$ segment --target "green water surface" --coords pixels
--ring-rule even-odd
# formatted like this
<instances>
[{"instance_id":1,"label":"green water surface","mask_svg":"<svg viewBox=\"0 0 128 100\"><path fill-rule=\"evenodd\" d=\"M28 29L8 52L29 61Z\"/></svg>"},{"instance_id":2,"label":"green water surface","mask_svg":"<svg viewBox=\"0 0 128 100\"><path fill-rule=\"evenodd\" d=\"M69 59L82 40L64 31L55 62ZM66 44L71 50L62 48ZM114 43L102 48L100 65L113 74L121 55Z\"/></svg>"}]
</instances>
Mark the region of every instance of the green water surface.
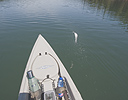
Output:
<instances>
[{"instance_id":1,"label":"green water surface","mask_svg":"<svg viewBox=\"0 0 128 100\"><path fill-rule=\"evenodd\" d=\"M30 53L36 39L39 34L43 35L53 48L65 66L74 81L84 100L128 100L128 36L128 0L0 0L0 80L0 100L17 100L21 82L25 67ZM79 42L75 43L73 31L78 32L78 41Z\"/></svg>"}]
</instances>

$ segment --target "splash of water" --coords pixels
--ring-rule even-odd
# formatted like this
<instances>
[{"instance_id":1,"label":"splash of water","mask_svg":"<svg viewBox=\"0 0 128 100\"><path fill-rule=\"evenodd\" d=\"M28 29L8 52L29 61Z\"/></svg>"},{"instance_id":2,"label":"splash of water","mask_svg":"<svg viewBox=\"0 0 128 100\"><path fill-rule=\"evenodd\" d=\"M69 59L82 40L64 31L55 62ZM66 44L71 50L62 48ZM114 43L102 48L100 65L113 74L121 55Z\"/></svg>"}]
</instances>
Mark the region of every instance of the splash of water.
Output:
<instances>
[{"instance_id":1,"label":"splash of water","mask_svg":"<svg viewBox=\"0 0 128 100\"><path fill-rule=\"evenodd\" d=\"M70 69L74 68L73 67L73 62L71 62L71 66Z\"/></svg>"}]
</instances>

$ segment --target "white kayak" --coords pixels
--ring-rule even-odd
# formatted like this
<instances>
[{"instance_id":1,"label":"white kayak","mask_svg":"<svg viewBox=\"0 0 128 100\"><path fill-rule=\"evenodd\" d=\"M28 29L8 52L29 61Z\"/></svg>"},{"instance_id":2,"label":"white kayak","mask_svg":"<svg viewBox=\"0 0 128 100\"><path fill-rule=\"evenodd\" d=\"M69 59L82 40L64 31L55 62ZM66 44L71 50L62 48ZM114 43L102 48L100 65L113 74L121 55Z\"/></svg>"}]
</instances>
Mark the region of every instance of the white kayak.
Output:
<instances>
[{"instance_id":1,"label":"white kayak","mask_svg":"<svg viewBox=\"0 0 128 100\"><path fill-rule=\"evenodd\" d=\"M54 51L45 39L40 35L39 35L36 41L31 53L28 61L26 67L23 77L19 93L18 100L83 100L79 92L70 76L62 63Z\"/></svg>"}]
</instances>

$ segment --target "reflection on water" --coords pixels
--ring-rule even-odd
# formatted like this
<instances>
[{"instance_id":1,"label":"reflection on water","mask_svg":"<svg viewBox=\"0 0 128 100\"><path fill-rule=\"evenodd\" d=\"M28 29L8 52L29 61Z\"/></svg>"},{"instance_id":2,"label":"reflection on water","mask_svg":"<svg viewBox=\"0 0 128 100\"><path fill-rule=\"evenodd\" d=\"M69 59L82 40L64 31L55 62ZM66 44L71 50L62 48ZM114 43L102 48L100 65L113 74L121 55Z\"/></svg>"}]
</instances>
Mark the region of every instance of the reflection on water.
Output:
<instances>
[{"instance_id":1,"label":"reflection on water","mask_svg":"<svg viewBox=\"0 0 128 100\"><path fill-rule=\"evenodd\" d=\"M87 3L91 6L89 7L93 7L96 8L98 10L102 10L103 14L103 17L106 15L110 17L111 18L115 17L114 18L121 21L121 25L124 27L127 27L128 30L128 0L83 0L84 4Z\"/></svg>"}]
</instances>

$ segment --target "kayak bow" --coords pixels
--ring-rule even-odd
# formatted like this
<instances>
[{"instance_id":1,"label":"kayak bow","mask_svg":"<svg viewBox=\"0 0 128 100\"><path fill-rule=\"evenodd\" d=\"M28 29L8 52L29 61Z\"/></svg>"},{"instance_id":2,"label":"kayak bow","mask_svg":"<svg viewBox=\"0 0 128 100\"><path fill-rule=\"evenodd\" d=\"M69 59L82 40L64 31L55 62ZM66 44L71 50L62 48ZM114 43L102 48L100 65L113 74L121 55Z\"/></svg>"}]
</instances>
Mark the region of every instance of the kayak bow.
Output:
<instances>
[{"instance_id":1,"label":"kayak bow","mask_svg":"<svg viewBox=\"0 0 128 100\"><path fill-rule=\"evenodd\" d=\"M83 100L79 92L70 76L62 63L54 51L45 39L40 35L39 35L32 50L26 66L26 68L23 77L19 93L18 100Z\"/></svg>"}]
</instances>

